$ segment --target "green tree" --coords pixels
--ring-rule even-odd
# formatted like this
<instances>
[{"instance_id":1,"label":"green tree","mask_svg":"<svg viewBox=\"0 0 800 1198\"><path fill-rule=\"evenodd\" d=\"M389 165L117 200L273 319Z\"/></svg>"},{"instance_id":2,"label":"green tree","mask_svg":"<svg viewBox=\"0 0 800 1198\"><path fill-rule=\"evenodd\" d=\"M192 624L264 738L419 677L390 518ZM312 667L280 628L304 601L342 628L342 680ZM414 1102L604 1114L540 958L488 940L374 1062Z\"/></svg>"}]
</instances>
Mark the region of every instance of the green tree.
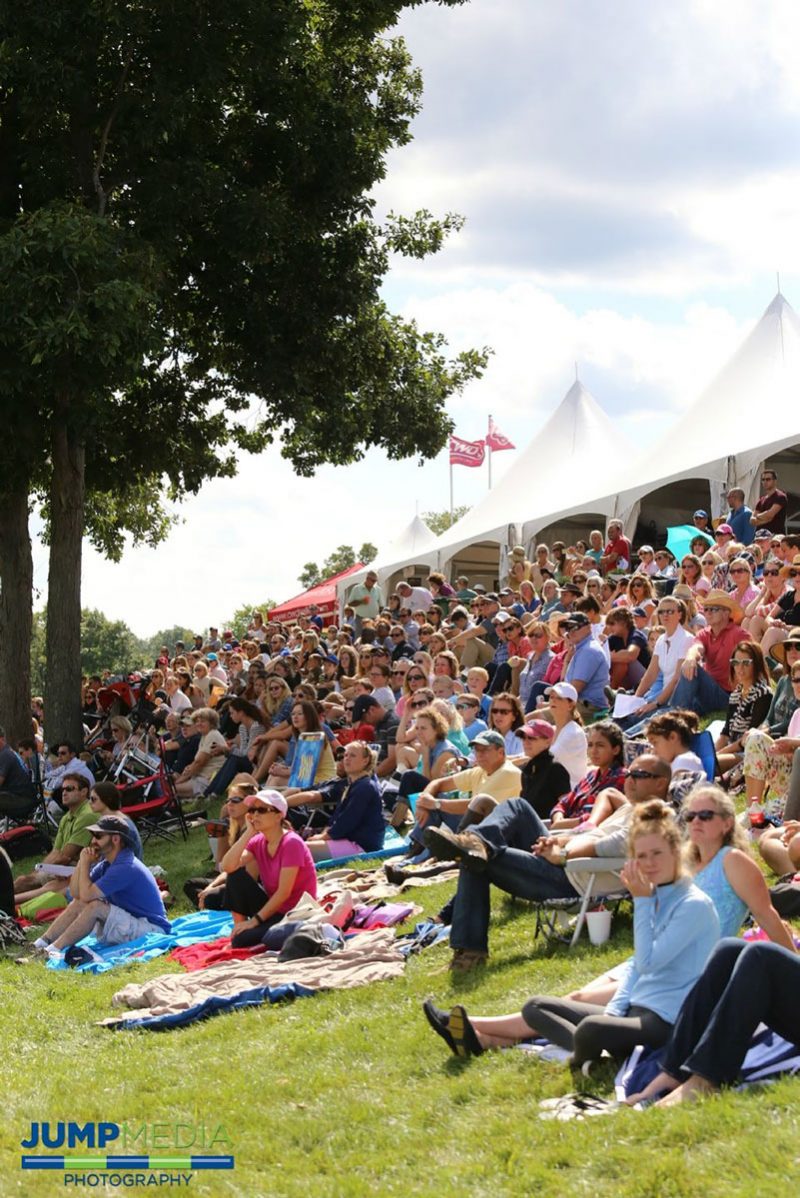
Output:
<instances>
[{"instance_id":1,"label":"green tree","mask_svg":"<svg viewBox=\"0 0 800 1198\"><path fill-rule=\"evenodd\" d=\"M23 722L27 706L31 574L27 522L30 495L45 499L50 522L48 713L53 735L76 734L79 725L80 539L87 528L102 546L118 554L124 529L146 539L162 535L166 517L157 500L196 491L207 477L234 473L237 453L278 441L299 474L311 474L321 462L350 463L377 445L394 458L436 455L451 429L444 401L483 370L485 353L469 350L448 361L443 339L388 311L380 290L393 254L424 257L462 222L452 214L437 221L427 212L375 221L372 195L391 149L408 141L422 86L401 39L388 35L402 11L421 0L241 0L213 7L182 0L158 7L90 0L23 6L0 0L0 406L6 433L0 453L0 707L10 724Z\"/></svg>"},{"instance_id":2,"label":"green tree","mask_svg":"<svg viewBox=\"0 0 800 1198\"><path fill-rule=\"evenodd\" d=\"M251 622L253 611L261 611L266 618L266 613L276 606L276 600L268 599L263 602L251 604L243 604L236 609L232 617L225 622L225 628L233 631L239 641L244 638L248 626Z\"/></svg>"},{"instance_id":3,"label":"green tree","mask_svg":"<svg viewBox=\"0 0 800 1198\"><path fill-rule=\"evenodd\" d=\"M307 589L317 585L327 579L346 570L359 562L364 565L371 563L377 555L378 550L372 543L364 542L356 554L352 546L346 545L341 545L326 558L321 567L314 562L306 562L298 578L302 588Z\"/></svg>"},{"instance_id":4,"label":"green tree","mask_svg":"<svg viewBox=\"0 0 800 1198\"><path fill-rule=\"evenodd\" d=\"M98 609L83 609L81 624L81 667L84 674L101 674L106 668L115 674L139 668L146 664L142 644L124 621L110 620Z\"/></svg>"},{"instance_id":5,"label":"green tree","mask_svg":"<svg viewBox=\"0 0 800 1198\"><path fill-rule=\"evenodd\" d=\"M194 631L179 625L160 630L141 642L144 665L148 668L152 668L158 657L162 646L166 645L170 654L174 656L176 643L181 640L186 647L191 646L193 642Z\"/></svg>"},{"instance_id":6,"label":"green tree","mask_svg":"<svg viewBox=\"0 0 800 1198\"><path fill-rule=\"evenodd\" d=\"M449 510L424 512L421 518L438 537L464 516L470 509L470 505L461 505L454 508L452 515Z\"/></svg>"}]
</instances>

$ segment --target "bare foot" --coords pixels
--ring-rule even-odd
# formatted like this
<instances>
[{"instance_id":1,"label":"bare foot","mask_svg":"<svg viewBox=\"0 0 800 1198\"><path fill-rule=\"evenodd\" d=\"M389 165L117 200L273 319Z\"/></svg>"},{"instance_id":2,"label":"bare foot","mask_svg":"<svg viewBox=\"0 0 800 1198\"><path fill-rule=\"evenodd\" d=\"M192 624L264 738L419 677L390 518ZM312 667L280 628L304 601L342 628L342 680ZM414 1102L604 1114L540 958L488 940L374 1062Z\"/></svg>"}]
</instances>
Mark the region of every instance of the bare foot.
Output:
<instances>
[{"instance_id":1,"label":"bare foot","mask_svg":"<svg viewBox=\"0 0 800 1198\"><path fill-rule=\"evenodd\" d=\"M667 1107L677 1105L683 1102L693 1101L715 1092L717 1088L705 1079L697 1075L691 1075L687 1080L655 1104L658 1107Z\"/></svg>"},{"instance_id":2,"label":"bare foot","mask_svg":"<svg viewBox=\"0 0 800 1198\"><path fill-rule=\"evenodd\" d=\"M672 1091L680 1085L679 1081L667 1073L662 1071L639 1093L629 1096L624 1100L627 1105L633 1106L654 1097L655 1095Z\"/></svg>"}]
</instances>

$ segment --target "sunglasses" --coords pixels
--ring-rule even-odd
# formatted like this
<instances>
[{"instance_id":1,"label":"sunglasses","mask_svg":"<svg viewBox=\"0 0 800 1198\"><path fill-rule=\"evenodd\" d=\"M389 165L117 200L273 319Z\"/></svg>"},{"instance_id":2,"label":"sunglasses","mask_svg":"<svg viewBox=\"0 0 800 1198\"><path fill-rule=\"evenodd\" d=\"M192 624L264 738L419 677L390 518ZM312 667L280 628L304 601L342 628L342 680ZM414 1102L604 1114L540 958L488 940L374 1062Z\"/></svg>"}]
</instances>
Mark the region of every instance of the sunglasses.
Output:
<instances>
[{"instance_id":1,"label":"sunglasses","mask_svg":"<svg viewBox=\"0 0 800 1198\"><path fill-rule=\"evenodd\" d=\"M744 568L738 567L736 568L731 568L728 573L735 574L745 574L749 572Z\"/></svg>"},{"instance_id":2,"label":"sunglasses","mask_svg":"<svg viewBox=\"0 0 800 1198\"><path fill-rule=\"evenodd\" d=\"M417 675L406 673L406 677L408 681L425 681L426 679L424 675Z\"/></svg>"},{"instance_id":3,"label":"sunglasses","mask_svg":"<svg viewBox=\"0 0 800 1198\"><path fill-rule=\"evenodd\" d=\"M795 569L790 569L787 576L790 578L796 578L800 572Z\"/></svg>"},{"instance_id":4,"label":"sunglasses","mask_svg":"<svg viewBox=\"0 0 800 1198\"><path fill-rule=\"evenodd\" d=\"M420 708L428 706L430 700L424 699L422 700L418 700L410 704L410 708Z\"/></svg>"},{"instance_id":5,"label":"sunglasses","mask_svg":"<svg viewBox=\"0 0 800 1198\"><path fill-rule=\"evenodd\" d=\"M740 666L753 665L753 659L747 657L745 658L731 658L731 664L735 667Z\"/></svg>"},{"instance_id":6,"label":"sunglasses","mask_svg":"<svg viewBox=\"0 0 800 1198\"><path fill-rule=\"evenodd\" d=\"M644 769L635 768L628 771L628 777L635 779L646 779L644 778L655 779L661 776L660 775Z\"/></svg>"},{"instance_id":7,"label":"sunglasses","mask_svg":"<svg viewBox=\"0 0 800 1198\"><path fill-rule=\"evenodd\" d=\"M791 681L793 684L800 683L800 674L795 674L791 675Z\"/></svg>"},{"instance_id":8,"label":"sunglasses","mask_svg":"<svg viewBox=\"0 0 800 1198\"><path fill-rule=\"evenodd\" d=\"M690 811L685 813L684 818L686 823L692 823L697 818L702 822L710 822L715 816L719 814L717 811L710 809L704 809L699 811Z\"/></svg>"},{"instance_id":9,"label":"sunglasses","mask_svg":"<svg viewBox=\"0 0 800 1198\"><path fill-rule=\"evenodd\" d=\"M252 814L258 814L277 813L277 809L273 807L269 806L263 806L261 807L251 807L250 810Z\"/></svg>"},{"instance_id":10,"label":"sunglasses","mask_svg":"<svg viewBox=\"0 0 800 1198\"><path fill-rule=\"evenodd\" d=\"M465 702L457 703L456 702L455 706L457 710L473 710L477 709L477 703L474 704Z\"/></svg>"},{"instance_id":11,"label":"sunglasses","mask_svg":"<svg viewBox=\"0 0 800 1198\"><path fill-rule=\"evenodd\" d=\"M70 787L62 787L62 793L74 793L78 792L80 788L74 786ZM95 796L91 796L94 798Z\"/></svg>"},{"instance_id":12,"label":"sunglasses","mask_svg":"<svg viewBox=\"0 0 800 1198\"><path fill-rule=\"evenodd\" d=\"M511 715L515 713L510 709L504 709L492 708L492 714L501 715Z\"/></svg>"},{"instance_id":13,"label":"sunglasses","mask_svg":"<svg viewBox=\"0 0 800 1198\"><path fill-rule=\"evenodd\" d=\"M778 569L766 569L762 572L764 577L771 576L775 576L775 577L779 576L780 572Z\"/></svg>"}]
</instances>

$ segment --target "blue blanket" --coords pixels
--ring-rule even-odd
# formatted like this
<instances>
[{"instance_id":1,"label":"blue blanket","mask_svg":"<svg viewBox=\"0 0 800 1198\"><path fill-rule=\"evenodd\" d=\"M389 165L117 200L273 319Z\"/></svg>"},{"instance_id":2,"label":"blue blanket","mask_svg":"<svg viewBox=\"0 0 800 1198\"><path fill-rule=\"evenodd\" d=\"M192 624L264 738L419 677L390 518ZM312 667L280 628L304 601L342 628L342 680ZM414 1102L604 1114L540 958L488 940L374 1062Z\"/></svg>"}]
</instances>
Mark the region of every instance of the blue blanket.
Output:
<instances>
[{"instance_id":1,"label":"blue blanket","mask_svg":"<svg viewBox=\"0 0 800 1198\"><path fill-rule=\"evenodd\" d=\"M78 943L92 955L90 959L74 967L74 972L100 973L133 961L146 961L164 954L175 948L218 939L231 933L233 925L231 913L226 911L199 911L174 919L170 933L152 933L133 941L115 945L104 945L93 936L86 937ZM57 970L70 968L63 960L49 960L46 968Z\"/></svg>"},{"instance_id":2,"label":"blue blanket","mask_svg":"<svg viewBox=\"0 0 800 1198\"><path fill-rule=\"evenodd\" d=\"M177 1013L143 1018L135 1015L107 1025L113 1030L123 1030L140 1029L162 1031L184 1026L217 1014L270 1003L270 1004L301 997L311 997L318 992L295 982L274 986L257 986L228 997L214 996Z\"/></svg>"}]
</instances>

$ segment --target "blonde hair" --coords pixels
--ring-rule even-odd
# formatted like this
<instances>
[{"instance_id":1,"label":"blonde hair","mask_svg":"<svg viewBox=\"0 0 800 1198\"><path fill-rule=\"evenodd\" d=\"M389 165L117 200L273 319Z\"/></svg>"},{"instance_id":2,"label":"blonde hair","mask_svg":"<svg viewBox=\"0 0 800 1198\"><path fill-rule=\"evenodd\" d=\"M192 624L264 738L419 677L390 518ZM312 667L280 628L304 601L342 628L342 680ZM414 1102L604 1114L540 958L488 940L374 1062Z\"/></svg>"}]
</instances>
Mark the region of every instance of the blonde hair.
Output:
<instances>
[{"instance_id":1,"label":"blonde hair","mask_svg":"<svg viewBox=\"0 0 800 1198\"><path fill-rule=\"evenodd\" d=\"M683 800L680 811L681 820L685 816L691 800L701 798L708 801L720 817L730 821L730 827L725 833L720 847L731 846L751 855L750 842L743 828L736 819L736 808L732 798L720 787L714 784L699 784L692 789ZM691 867L700 864L700 856L698 847L690 842L685 849L686 858Z\"/></svg>"}]
</instances>

